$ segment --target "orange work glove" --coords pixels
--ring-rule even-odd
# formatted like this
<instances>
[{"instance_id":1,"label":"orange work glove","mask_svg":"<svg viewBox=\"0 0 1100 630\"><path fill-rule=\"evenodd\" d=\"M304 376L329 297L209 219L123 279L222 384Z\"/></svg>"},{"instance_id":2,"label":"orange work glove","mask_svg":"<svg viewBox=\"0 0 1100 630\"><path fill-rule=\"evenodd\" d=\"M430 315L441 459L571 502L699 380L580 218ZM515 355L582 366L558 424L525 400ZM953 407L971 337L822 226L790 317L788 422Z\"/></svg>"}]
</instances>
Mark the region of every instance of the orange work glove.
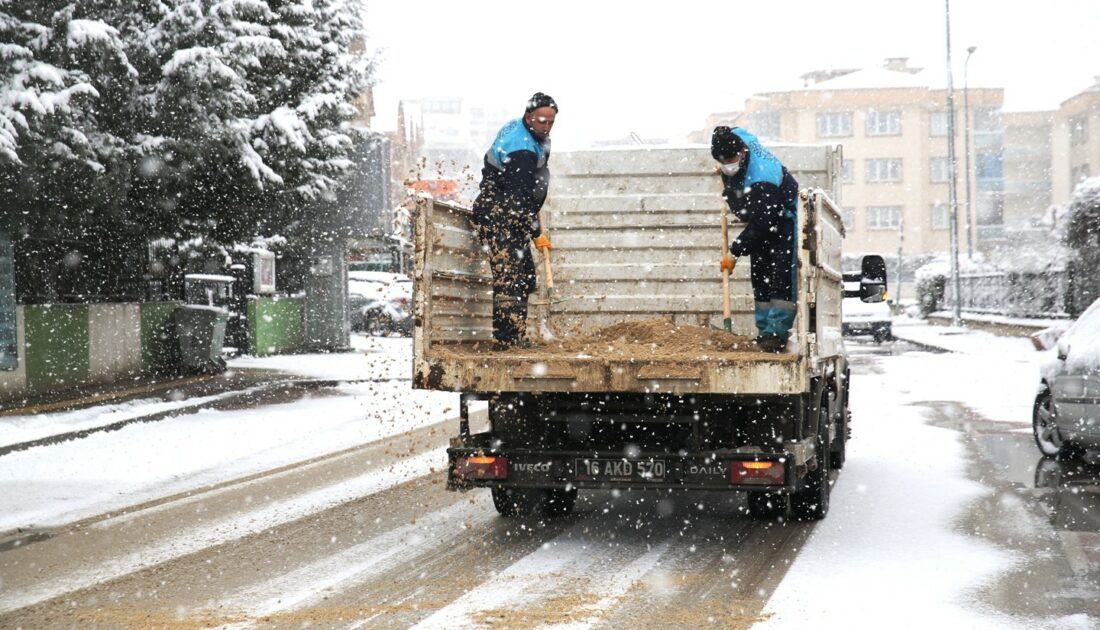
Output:
<instances>
[{"instance_id":1,"label":"orange work glove","mask_svg":"<svg viewBox=\"0 0 1100 630\"><path fill-rule=\"evenodd\" d=\"M545 234L541 234L535 239L534 243L537 249L541 251L552 249L552 245L550 240Z\"/></svg>"},{"instance_id":2,"label":"orange work glove","mask_svg":"<svg viewBox=\"0 0 1100 630\"><path fill-rule=\"evenodd\" d=\"M734 259L728 255L722 257L720 264L720 268L723 272L728 270L732 275L735 265L735 259Z\"/></svg>"}]
</instances>

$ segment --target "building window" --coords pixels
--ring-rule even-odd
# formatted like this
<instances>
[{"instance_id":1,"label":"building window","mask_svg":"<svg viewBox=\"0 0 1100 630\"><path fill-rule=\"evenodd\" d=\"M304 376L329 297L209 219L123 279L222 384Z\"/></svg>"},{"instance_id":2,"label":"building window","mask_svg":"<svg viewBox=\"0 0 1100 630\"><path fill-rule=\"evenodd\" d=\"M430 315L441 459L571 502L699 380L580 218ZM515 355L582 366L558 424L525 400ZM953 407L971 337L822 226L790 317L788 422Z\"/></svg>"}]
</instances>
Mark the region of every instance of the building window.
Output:
<instances>
[{"instance_id":1,"label":"building window","mask_svg":"<svg viewBox=\"0 0 1100 630\"><path fill-rule=\"evenodd\" d=\"M869 206L867 209L867 226L869 230L897 230L900 226L901 222L902 210L902 206Z\"/></svg>"},{"instance_id":2,"label":"building window","mask_svg":"<svg viewBox=\"0 0 1100 630\"><path fill-rule=\"evenodd\" d=\"M832 113L821 113L817 114L817 135L820 137L847 137L852 135L852 114L849 112L834 112Z\"/></svg>"},{"instance_id":3,"label":"building window","mask_svg":"<svg viewBox=\"0 0 1100 630\"><path fill-rule=\"evenodd\" d=\"M866 182L900 182L902 179L902 159L868 159L866 162L867 166L866 177Z\"/></svg>"},{"instance_id":4,"label":"building window","mask_svg":"<svg viewBox=\"0 0 1100 630\"><path fill-rule=\"evenodd\" d=\"M422 103L422 110L424 113L441 114L456 114L461 113L462 100L429 100Z\"/></svg>"},{"instance_id":5,"label":"building window","mask_svg":"<svg viewBox=\"0 0 1100 630\"><path fill-rule=\"evenodd\" d=\"M1000 108L990 107L973 108L972 123L974 132L999 132L1003 130L1003 116Z\"/></svg>"},{"instance_id":6,"label":"building window","mask_svg":"<svg viewBox=\"0 0 1100 630\"><path fill-rule=\"evenodd\" d=\"M748 130L760 138L767 140L776 140L780 139L780 115L778 111L762 111L754 112L750 117L752 127Z\"/></svg>"},{"instance_id":7,"label":"building window","mask_svg":"<svg viewBox=\"0 0 1100 630\"><path fill-rule=\"evenodd\" d=\"M948 119L946 111L934 111L930 113L930 135L933 137L946 137L948 134Z\"/></svg>"},{"instance_id":8,"label":"building window","mask_svg":"<svg viewBox=\"0 0 1100 630\"><path fill-rule=\"evenodd\" d=\"M878 136L899 135L902 133L901 126L901 115L899 111L881 111L873 110L867 113L866 124L866 134L869 136Z\"/></svg>"},{"instance_id":9,"label":"building window","mask_svg":"<svg viewBox=\"0 0 1100 630\"><path fill-rule=\"evenodd\" d=\"M1003 158L1001 152L978 152L975 157L975 177L980 180L999 180L1003 178Z\"/></svg>"},{"instance_id":10,"label":"building window","mask_svg":"<svg viewBox=\"0 0 1100 630\"><path fill-rule=\"evenodd\" d=\"M950 226L950 213L948 203L938 202L932 205L932 229L937 230L947 230Z\"/></svg>"},{"instance_id":11,"label":"building window","mask_svg":"<svg viewBox=\"0 0 1100 630\"><path fill-rule=\"evenodd\" d=\"M841 207L841 215L844 227L846 232L853 232L855 228L855 211L854 207Z\"/></svg>"},{"instance_id":12,"label":"building window","mask_svg":"<svg viewBox=\"0 0 1100 630\"><path fill-rule=\"evenodd\" d=\"M854 160L847 159L842 161L842 183L854 183Z\"/></svg>"},{"instance_id":13,"label":"building window","mask_svg":"<svg viewBox=\"0 0 1100 630\"><path fill-rule=\"evenodd\" d=\"M1080 114L1069 119L1070 142L1071 146L1078 146L1088 143L1088 118L1087 114Z\"/></svg>"},{"instance_id":14,"label":"building window","mask_svg":"<svg viewBox=\"0 0 1100 630\"><path fill-rule=\"evenodd\" d=\"M950 178L950 162L948 158L937 157L930 160L930 181L934 183L941 183L948 182Z\"/></svg>"}]
</instances>

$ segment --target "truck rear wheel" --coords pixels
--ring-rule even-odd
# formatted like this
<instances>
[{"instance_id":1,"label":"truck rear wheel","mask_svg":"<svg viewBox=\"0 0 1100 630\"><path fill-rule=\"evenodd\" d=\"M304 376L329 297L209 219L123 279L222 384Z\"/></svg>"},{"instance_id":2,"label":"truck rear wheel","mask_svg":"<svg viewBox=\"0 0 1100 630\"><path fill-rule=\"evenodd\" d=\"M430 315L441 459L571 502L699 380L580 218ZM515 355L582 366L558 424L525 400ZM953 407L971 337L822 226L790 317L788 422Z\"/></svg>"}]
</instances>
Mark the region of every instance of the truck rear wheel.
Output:
<instances>
[{"instance_id":1,"label":"truck rear wheel","mask_svg":"<svg viewBox=\"0 0 1100 630\"><path fill-rule=\"evenodd\" d=\"M505 488L493 487L491 489L494 506L496 510L500 515L508 517L527 516L538 512L546 498L546 491L541 489L515 488Z\"/></svg>"},{"instance_id":2,"label":"truck rear wheel","mask_svg":"<svg viewBox=\"0 0 1100 630\"><path fill-rule=\"evenodd\" d=\"M747 506L750 517L757 519L763 520L775 518L784 514L786 510L789 498L785 495L759 491L748 493L747 500Z\"/></svg>"},{"instance_id":3,"label":"truck rear wheel","mask_svg":"<svg viewBox=\"0 0 1100 630\"><path fill-rule=\"evenodd\" d=\"M828 404L827 395L822 397L819 412L818 434L816 442L817 464L815 469L806 474L802 488L791 495L791 505L792 515L799 520L822 520L828 513L831 488L829 483L830 459L830 446L828 442Z\"/></svg>"},{"instance_id":4,"label":"truck rear wheel","mask_svg":"<svg viewBox=\"0 0 1100 630\"><path fill-rule=\"evenodd\" d=\"M846 457L846 444L850 431L849 425L850 413L846 404L847 396L837 393L833 400L833 416L835 427L835 436L830 447L830 468L837 471L843 467Z\"/></svg>"},{"instance_id":5,"label":"truck rear wheel","mask_svg":"<svg viewBox=\"0 0 1100 630\"><path fill-rule=\"evenodd\" d=\"M577 492L576 488L566 489L556 488L547 490L544 507L545 513L550 516L557 516L566 515L572 513L576 502Z\"/></svg>"}]
</instances>

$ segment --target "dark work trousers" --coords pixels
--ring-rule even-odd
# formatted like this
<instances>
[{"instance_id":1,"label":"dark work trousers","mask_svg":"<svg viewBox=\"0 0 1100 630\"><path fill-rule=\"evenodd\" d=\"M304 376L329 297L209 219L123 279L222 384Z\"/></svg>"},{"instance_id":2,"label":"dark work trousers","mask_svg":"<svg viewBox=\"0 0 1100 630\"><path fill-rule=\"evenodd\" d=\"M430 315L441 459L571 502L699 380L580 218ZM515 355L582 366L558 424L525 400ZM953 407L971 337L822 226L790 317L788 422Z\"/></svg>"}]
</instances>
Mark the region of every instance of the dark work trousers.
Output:
<instances>
[{"instance_id":1,"label":"dark work trousers","mask_svg":"<svg viewBox=\"0 0 1100 630\"><path fill-rule=\"evenodd\" d=\"M488 248L493 279L493 335L495 341L507 344L512 344L522 339L526 332L526 322L528 307L528 295L536 290L536 273L530 246L530 228L526 226L506 226L479 223L478 232L482 243Z\"/></svg>"},{"instance_id":2,"label":"dark work trousers","mask_svg":"<svg viewBox=\"0 0 1100 630\"><path fill-rule=\"evenodd\" d=\"M777 303L793 306L796 299L796 256L794 236L794 219L784 218L778 221L774 232L764 232L768 236L755 242L746 252L750 255L750 275L754 298L757 303Z\"/></svg>"}]
</instances>

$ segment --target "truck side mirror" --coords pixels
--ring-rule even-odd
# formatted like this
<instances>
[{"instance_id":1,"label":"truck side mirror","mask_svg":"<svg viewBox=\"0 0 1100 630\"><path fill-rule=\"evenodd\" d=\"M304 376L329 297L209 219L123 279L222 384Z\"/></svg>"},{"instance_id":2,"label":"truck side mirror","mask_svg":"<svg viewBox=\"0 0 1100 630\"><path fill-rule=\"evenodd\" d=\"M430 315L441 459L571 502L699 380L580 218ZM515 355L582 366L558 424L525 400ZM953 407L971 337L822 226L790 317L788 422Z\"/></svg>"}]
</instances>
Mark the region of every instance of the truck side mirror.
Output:
<instances>
[{"instance_id":1,"label":"truck side mirror","mask_svg":"<svg viewBox=\"0 0 1100 630\"><path fill-rule=\"evenodd\" d=\"M861 273L859 295L861 301L869 303L876 303L884 300L887 289L887 272L884 259L878 255L868 255L863 257L861 265Z\"/></svg>"}]
</instances>

